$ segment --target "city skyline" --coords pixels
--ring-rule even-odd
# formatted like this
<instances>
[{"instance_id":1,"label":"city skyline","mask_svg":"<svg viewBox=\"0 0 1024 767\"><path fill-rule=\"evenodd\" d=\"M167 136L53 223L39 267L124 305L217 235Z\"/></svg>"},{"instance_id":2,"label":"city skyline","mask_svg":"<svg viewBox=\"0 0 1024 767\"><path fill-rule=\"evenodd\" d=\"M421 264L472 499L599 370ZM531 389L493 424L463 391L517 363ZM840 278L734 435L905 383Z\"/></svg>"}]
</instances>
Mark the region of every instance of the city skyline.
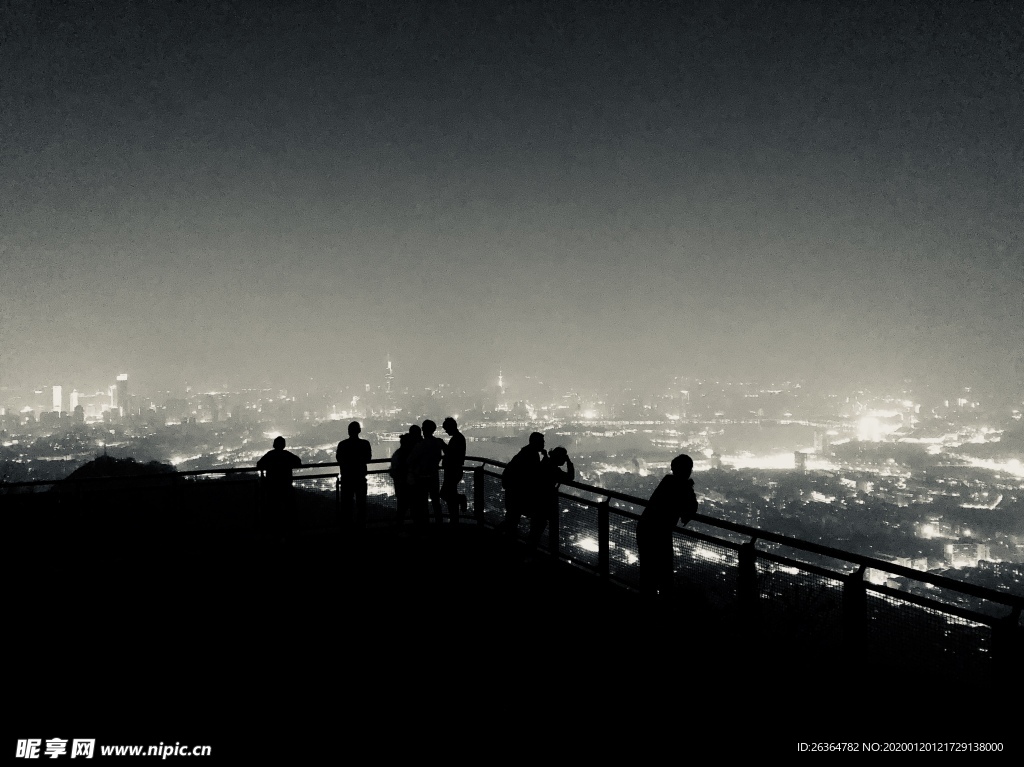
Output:
<instances>
[{"instance_id":1,"label":"city skyline","mask_svg":"<svg viewBox=\"0 0 1024 767\"><path fill-rule=\"evenodd\" d=\"M681 10L650 3L556 7L539 3L424 6L382 3L369 10L318 2L295 9L272 3L160 9L113 2L79 8L12 9L5 22L0 99L5 117L0 197L5 213L0 239L0 387L16 388L97 380L128 370L135 392L190 381L201 387L252 381L290 388L308 380L378 384L386 354L410 385L449 381L482 388L499 368L605 386L678 374L730 378L895 381L907 376L953 387L982 379L1016 394L1024 377L1024 260L1021 253L1022 152L1020 42L1010 33L1024 18L1014 5L816 5L701 2Z\"/></svg>"}]
</instances>

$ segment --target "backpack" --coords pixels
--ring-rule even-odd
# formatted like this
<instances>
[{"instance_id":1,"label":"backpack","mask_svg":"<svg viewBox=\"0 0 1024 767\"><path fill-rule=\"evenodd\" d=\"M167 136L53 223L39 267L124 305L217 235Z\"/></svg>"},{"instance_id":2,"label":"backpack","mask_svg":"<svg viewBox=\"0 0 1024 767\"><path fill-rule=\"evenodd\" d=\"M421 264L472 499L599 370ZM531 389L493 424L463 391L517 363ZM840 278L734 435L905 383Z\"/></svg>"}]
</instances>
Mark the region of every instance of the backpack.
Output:
<instances>
[{"instance_id":1,"label":"backpack","mask_svg":"<svg viewBox=\"0 0 1024 767\"><path fill-rule=\"evenodd\" d=\"M522 483L522 453L517 453L508 463L501 476L502 489L509 490L519 489Z\"/></svg>"}]
</instances>

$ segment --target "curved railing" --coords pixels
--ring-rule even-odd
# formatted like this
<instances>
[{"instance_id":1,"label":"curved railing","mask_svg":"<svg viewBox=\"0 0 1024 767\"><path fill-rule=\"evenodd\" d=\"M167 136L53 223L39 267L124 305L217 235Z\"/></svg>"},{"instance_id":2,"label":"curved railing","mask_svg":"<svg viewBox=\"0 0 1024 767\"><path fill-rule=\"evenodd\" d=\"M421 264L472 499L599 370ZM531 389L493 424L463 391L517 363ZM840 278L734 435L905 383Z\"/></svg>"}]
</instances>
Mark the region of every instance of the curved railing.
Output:
<instances>
[{"instance_id":1,"label":"curved railing","mask_svg":"<svg viewBox=\"0 0 1024 767\"><path fill-rule=\"evenodd\" d=\"M760 625L775 621L816 641L837 641L854 653L905 644L908 626L913 626L913 654L931 653L938 664L954 664L963 669L992 672L1020 662L1024 595L985 588L878 559L699 514L675 532L675 568L677 583L745 616L756 617ZM566 481L559 489L559 510L541 541L542 552L626 588L636 588L640 579L634 529L647 499L575 481ZM490 459L468 456L463 479L471 507L466 521L493 527L504 518L501 476L506 464ZM396 511L387 458L370 461L368 525L394 522ZM152 475L129 482L136 492L140 482L180 484L213 477L250 478L251 504L261 503L256 467L231 467ZM337 462L306 464L293 476L297 486L332 494L339 509ZM115 481L109 478L11 483L1 486L7 494L58 486L62 497L74 498ZM465 520L447 516L449 524Z\"/></svg>"}]
</instances>

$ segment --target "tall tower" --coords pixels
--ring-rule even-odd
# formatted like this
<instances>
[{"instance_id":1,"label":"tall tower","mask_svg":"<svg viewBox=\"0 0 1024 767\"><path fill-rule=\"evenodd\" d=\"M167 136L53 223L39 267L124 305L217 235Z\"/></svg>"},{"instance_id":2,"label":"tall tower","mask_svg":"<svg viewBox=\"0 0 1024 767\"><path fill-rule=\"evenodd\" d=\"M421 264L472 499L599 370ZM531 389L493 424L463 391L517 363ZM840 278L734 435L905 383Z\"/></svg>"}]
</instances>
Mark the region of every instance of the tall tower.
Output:
<instances>
[{"instance_id":1,"label":"tall tower","mask_svg":"<svg viewBox=\"0 0 1024 767\"><path fill-rule=\"evenodd\" d=\"M58 413L62 413L62 386L58 385L52 386L52 410Z\"/></svg>"},{"instance_id":2,"label":"tall tower","mask_svg":"<svg viewBox=\"0 0 1024 767\"><path fill-rule=\"evenodd\" d=\"M388 417L395 411L393 395L393 375L392 364L389 357L387 359L387 366L385 376L385 416Z\"/></svg>"}]
</instances>

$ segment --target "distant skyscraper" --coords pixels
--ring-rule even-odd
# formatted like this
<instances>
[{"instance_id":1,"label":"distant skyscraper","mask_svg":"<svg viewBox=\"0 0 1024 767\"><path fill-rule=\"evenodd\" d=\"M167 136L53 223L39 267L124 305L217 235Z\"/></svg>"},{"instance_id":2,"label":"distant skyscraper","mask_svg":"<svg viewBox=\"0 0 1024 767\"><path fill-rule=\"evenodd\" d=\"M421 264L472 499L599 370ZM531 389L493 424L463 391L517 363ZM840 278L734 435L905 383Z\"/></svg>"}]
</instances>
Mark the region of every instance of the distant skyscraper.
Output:
<instances>
[{"instance_id":1,"label":"distant skyscraper","mask_svg":"<svg viewBox=\"0 0 1024 767\"><path fill-rule=\"evenodd\" d=\"M52 387L52 410L59 413L62 412L62 388L59 384Z\"/></svg>"},{"instance_id":2,"label":"distant skyscraper","mask_svg":"<svg viewBox=\"0 0 1024 767\"><path fill-rule=\"evenodd\" d=\"M31 409L34 413L36 421L42 413L50 410L52 399L48 398L45 386L37 389L33 389L33 395Z\"/></svg>"},{"instance_id":3,"label":"distant skyscraper","mask_svg":"<svg viewBox=\"0 0 1024 767\"><path fill-rule=\"evenodd\" d=\"M385 416L390 416L395 410L393 396L393 378L392 363L388 357L385 378Z\"/></svg>"},{"instance_id":4,"label":"distant skyscraper","mask_svg":"<svg viewBox=\"0 0 1024 767\"><path fill-rule=\"evenodd\" d=\"M74 411L79 405L79 393L74 388L70 395L69 410Z\"/></svg>"},{"instance_id":5,"label":"distant skyscraper","mask_svg":"<svg viewBox=\"0 0 1024 767\"><path fill-rule=\"evenodd\" d=\"M123 373L117 376L116 380L115 397L111 407L118 409L120 415L124 416L128 410L128 375Z\"/></svg>"}]
</instances>

